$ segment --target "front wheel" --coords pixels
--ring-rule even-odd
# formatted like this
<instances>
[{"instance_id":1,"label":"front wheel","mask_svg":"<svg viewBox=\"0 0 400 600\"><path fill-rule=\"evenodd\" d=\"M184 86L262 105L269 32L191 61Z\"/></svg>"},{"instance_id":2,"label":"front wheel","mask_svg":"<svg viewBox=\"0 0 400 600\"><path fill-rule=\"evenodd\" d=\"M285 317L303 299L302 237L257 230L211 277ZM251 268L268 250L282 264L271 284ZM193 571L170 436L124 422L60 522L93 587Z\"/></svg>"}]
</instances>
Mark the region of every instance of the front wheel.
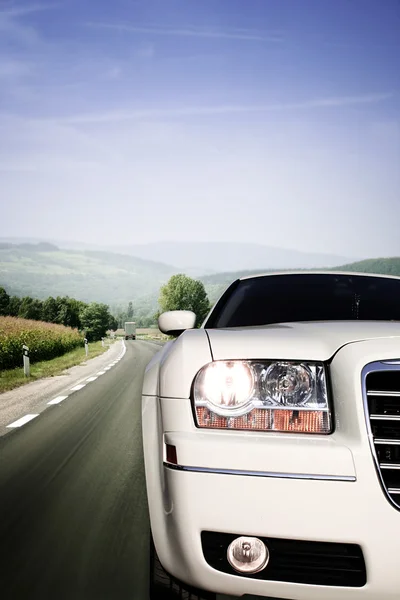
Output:
<instances>
[{"instance_id":1,"label":"front wheel","mask_svg":"<svg viewBox=\"0 0 400 600\"><path fill-rule=\"evenodd\" d=\"M150 600L216 600L216 594L188 586L169 575L162 566L158 558L153 541L151 538L150 555Z\"/></svg>"}]
</instances>

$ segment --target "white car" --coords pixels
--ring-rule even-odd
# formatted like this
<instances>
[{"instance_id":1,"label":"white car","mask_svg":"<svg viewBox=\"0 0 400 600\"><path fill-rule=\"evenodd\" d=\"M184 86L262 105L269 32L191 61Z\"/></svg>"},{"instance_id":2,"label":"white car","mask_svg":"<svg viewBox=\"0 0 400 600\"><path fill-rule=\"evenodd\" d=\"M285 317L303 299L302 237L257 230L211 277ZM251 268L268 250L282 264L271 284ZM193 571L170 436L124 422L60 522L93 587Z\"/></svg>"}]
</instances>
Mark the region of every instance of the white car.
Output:
<instances>
[{"instance_id":1,"label":"white car","mask_svg":"<svg viewBox=\"0 0 400 600\"><path fill-rule=\"evenodd\" d=\"M152 590L180 589L182 597L213 598L215 593L239 597L245 595L294 600L399 600L400 588L400 278L350 273L314 272L256 276L235 281L220 298L201 327L194 330L195 316L188 311L165 313L159 318L159 329L178 338L167 343L148 365L143 386L142 410L145 468L152 537Z\"/></svg>"}]
</instances>

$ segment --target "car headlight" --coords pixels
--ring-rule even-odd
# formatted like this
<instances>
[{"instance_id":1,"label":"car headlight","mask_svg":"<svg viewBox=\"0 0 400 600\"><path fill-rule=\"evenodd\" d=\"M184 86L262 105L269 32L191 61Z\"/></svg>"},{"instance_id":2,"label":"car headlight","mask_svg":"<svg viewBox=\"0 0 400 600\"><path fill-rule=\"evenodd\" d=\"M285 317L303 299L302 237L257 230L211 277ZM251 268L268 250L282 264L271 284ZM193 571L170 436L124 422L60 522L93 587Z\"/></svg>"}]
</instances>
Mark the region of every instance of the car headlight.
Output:
<instances>
[{"instance_id":1,"label":"car headlight","mask_svg":"<svg viewBox=\"0 0 400 600\"><path fill-rule=\"evenodd\" d=\"M331 432L331 414L329 405L324 365L320 363L279 361L234 361L214 361L201 369L194 380L193 397L197 426L209 428L327 434Z\"/></svg>"}]
</instances>

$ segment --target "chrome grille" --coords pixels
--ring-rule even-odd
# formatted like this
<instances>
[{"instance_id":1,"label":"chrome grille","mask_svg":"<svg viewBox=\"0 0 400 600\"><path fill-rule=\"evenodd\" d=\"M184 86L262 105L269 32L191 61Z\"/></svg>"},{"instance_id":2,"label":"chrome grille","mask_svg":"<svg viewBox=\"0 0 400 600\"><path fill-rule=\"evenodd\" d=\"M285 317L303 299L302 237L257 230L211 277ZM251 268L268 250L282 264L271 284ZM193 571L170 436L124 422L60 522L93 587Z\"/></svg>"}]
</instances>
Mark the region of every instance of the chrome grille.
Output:
<instances>
[{"instance_id":1,"label":"chrome grille","mask_svg":"<svg viewBox=\"0 0 400 600\"><path fill-rule=\"evenodd\" d=\"M392 362L383 362L370 364L365 367L363 374L365 407L367 412L367 424L372 448L378 472L383 488L391 502L400 509L400 361Z\"/></svg>"}]
</instances>

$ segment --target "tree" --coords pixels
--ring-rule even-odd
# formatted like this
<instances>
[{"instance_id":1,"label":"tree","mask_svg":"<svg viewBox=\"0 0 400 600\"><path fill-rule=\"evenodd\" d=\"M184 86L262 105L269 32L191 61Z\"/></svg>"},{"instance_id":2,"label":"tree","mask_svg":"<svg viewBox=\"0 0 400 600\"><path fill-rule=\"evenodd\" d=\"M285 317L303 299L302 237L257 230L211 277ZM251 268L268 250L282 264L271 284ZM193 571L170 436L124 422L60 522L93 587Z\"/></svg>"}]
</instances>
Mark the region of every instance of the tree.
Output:
<instances>
[{"instance_id":1,"label":"tree","mask_svg":"<svg viewBox=\"0 0 400 600\"><path fill-rule=\"evenodd\" d=\"M126 315L128 319L132 319L133 317L134 312L133 309L133 303L131 302L129 302L127 311Z\"/></svg>"},{"instance_id":2,"label":"tree","mask_svg":"<svg viewBox=\"0 0 400 600\"><path fill-rule=\"evenodd\" d=\"M3 287L0 287L0 315L4 316L9 314L9 306L10 298L6 291Z\"/></svg>"},{"instance_id":3,"label":"tree","mask_svg":"<svg viewBox=\"0 0 400 600\"><path fill-rule=\"evenodd\" d=\"M58 311L58 304L56 298L50 297L43 301L42 312L42 320L48 322L53 323L57 323Z\"/></svg>"},{"instance_id":4,"label":"tree","mask_svg":"<svg viewBox=\"0 0 400 600\"><path fill-rule=\"evenodd\" d=\"M197 326L200 326L210 309L210 304L204 286L202 282L191 278L182 274L178 274L171 277L166 285L163 286L160 291L159 304L162 312L174 310L192 310L196 315L196 320Z\"/></svg>"},{"instance_id":5,"label":"tree","mask_svg":"<svg viewBox=\"0 0 400 600\"><path fill-rule=\"evenodd\" d=\"M9 302L8 311L8 315L16 317L19 315L19 312L21 304L21 300L20 298L16 296L11 296Z\"/></svg>"},{"instance_id":6,"label":"tree","mask_svg":"<svg viewBox=\"0 0 400 600\"><path fill-rule=\"evenodd\" d=\"M80 313L81 326L85 330L87 341L95 341L100 339L105 336L111 322L112 316L110 315L108 305L93 302L86 306Z\"/></svg>"},{"instance_id":7,"label":"tree","mask_svg":"<svg viewBox=\"0 0 400 600\"><path fill-rule=\"evenodd\" d=\"M108 329L111 330L116 331L118 328L118 322L116 318L112 315L110 313L109 318Z\"/></svg>"},{"instance_id":8,"label":"tree","mask_svg":"<svg viewBox=\"0 0 400 600\"><path fill-rule=\"evenodd\" d=\"M60 324L74 328L81 328L81 323L80 314L87 305L83 302L67 297L57 297L56 301L57 305L57 313L56 322Z\"/></svg>"},{"instance_id":9,"label":"tree","mask_svg":"<svg viewBox=\"0 0 400 600\"><path fill-rule=\"evenodd\" d=\"M42 312L42 301L27 296L27 297L22 298L21 303L19 309L18 316L21 318L35 320L41 320Z\"/></svg>"}]
</instances>

